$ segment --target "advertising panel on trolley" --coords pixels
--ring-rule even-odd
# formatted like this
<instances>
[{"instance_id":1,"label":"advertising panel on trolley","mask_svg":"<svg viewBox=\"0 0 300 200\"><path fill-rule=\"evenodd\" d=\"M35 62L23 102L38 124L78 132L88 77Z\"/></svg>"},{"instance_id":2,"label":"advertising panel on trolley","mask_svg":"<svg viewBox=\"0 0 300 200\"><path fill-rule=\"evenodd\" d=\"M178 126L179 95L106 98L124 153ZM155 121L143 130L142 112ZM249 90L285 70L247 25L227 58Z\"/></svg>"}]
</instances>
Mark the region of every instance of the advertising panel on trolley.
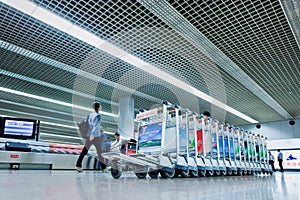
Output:
<instances>
[{"instance_id":1,"label":"advertising panel on trolley","mask_svg":"<svg viewBox=\"0 0 300 200\"><path fill-rule=\"evenodd\" d=\"M139 134L139 150L140 152L159 151L161 146L162 130L162 123L154 123L156 124L152 124L140 127Z\"/></svg>"}]
</instances>

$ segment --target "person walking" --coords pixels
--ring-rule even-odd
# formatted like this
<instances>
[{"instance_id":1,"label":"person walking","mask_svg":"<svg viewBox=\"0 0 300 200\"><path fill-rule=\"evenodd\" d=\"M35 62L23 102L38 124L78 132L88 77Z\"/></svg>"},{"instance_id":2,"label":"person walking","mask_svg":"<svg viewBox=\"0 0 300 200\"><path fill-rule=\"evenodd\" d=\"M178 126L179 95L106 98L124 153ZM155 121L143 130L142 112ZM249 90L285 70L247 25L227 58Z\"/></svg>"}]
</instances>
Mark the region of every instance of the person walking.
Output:
<instances>
[{"instance_id":1,"label":"person walking","mask_svg":"<svg viewBox=\"0 0 300 200\"><path fill-rule=\"evenodd\" d=\"M88 151L92 145L94 145L97 151L98 156L98 160L103 163L104 163L101 156L101 142L102 144L101 136L101 132L100 128L101 124L101 116L100 112L102 107L100 103L99 102L95 102L94 101L93 106L94 112L90 113L88 119L89 129L87 133L87 138L85 142L84 148L83 148L81 153L79 156L78 160L77 160L75 169L79 172L83 172L82 166L82 162L85 155L87 155ZM104 167L104 164L100 166Z\"/></svg>"},{"instance_id":2,"label":"person walking","mask_svg":"<svg viewBox=\"0 0 300 200\"><path fill-rule=\"evenodd\" d=\"M275 161L274 157L270 151L268 152L269 154L269 164L271 165L273 173L274 171L275 173L274 161Z\"/></svg>"},{"instance_id":3,"label":"person walking","mask_svg":"<svg viewBox=\"0 0 300 200\"><path fill-rule=\"evenodd\" d=\"M280 170L280 172L284 172L283 165L282 166L283 159L283 155L280 151L280 149L278 149L278 159Z\"/></svg>"}]
</instances>

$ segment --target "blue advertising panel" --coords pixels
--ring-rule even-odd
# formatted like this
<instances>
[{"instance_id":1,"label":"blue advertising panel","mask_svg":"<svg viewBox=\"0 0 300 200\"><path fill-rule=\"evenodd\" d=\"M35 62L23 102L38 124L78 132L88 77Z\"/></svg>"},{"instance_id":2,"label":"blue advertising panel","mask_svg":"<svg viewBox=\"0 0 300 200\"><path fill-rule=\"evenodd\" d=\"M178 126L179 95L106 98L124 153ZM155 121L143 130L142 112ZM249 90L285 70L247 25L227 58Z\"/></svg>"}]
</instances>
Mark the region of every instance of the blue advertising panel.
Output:
<instances>
[{"instance_id":1,"label":"blue advertising panel","mask_svg":"<svg viewBox=\"0 0 300 200\"><path fill-rule=\"evenodd\" d=\"M212 133L211 136L212 142L211 140L212 144L212 155L218 156L217 155L218 150L217 147L217 137L216 133Z\"/></svg>"},{"instance_id":2,"label":"blue advertising panel","mask_svg":"<svg viewBox=\"0 0 300 200\"><path fill-rule=\"evenodd\" d=\"M240 157L240 153L239 155L240 151L240 147L239 143L238 138L234 138L234 150L235 156L238 160Z\"/></svg>"},{"instance_id":3,"label":"blue advertising panel","mask_svg":"<svg viewBox=\"0 0 300 200\"><path fill-rule=\"evenodd\" d=\"M229 145L228 147L229 140L228 142L228 136L224 136L224 147L225 157L228 158L229 158L229 147L228 149Z\"/></svg>"},{"instance_id":4,"label":"blue advertising panel","mask_svg":"<svg viewBox=\"0 0 300 200\"><path fill-rule=\"evenodd\" d=\"M186 129L186 125L181 125L179 128L179 141L180 151L182 151L186 152L187 148L187 143L186 138L187 140Z\"/></svg>"},{"instance_id":5,"label":"blue advertising panel","mask_svg":"<svg viewBox=\"0 0 300 200\"><path fill-rule=\"evenodd\" d=\"M219 145L220 157L223 158L224 158L224 151L225 153L223 142L223 137L221 136L220 135L218 141L219 139Z\"/></svg>"},{"instance_id":6,"label":"blue advertising panel","mask_svg":"<svg viewBox=\"0 0 300 200\"><path fill-rule=\"evenodd\" d=\"M162 123L155 123L157 124L153 124L145 126L140 127L139 134L139 149L141 152L158 151L160 150L162 134Z\"/></svg>"},{"instance_id":7,"label":"blue advertising panel","mask_svg":"<svg viewBox=\"0 0 300 200\"><path fill-rule=\"evenodd\" d=\"M231 136L229 141L230 145L230 154L231 158L235 158L234 145L234 141L232 137Z\"/></svg>"}]
</instances>

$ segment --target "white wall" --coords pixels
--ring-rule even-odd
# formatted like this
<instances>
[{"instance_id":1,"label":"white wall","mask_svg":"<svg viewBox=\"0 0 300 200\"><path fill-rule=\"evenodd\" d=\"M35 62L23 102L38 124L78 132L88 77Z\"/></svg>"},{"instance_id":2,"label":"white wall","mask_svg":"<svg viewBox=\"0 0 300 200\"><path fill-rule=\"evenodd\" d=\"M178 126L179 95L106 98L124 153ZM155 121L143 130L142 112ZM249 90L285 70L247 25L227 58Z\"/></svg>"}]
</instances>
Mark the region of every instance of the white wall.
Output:
<instances>
[{"instance_id":1,"label":"white wall","mask_svg":"<svg viewBox=\"0 0 300 200\"><path fill-rule=\"evenodd\" d=\"M296 119L298 120L293 120L296 122L294 126L289 125L289 120L285 121L276 122L264 123L261 124L261 128L259 129L256 128L256 124L243 126L239 127L243 129L249 131L253 133L262 135L266 137L270 140L290 139L295 138L300 138L300 119ZM299 146L300 148L300 143Z\"/></svg>"}]
</instances>

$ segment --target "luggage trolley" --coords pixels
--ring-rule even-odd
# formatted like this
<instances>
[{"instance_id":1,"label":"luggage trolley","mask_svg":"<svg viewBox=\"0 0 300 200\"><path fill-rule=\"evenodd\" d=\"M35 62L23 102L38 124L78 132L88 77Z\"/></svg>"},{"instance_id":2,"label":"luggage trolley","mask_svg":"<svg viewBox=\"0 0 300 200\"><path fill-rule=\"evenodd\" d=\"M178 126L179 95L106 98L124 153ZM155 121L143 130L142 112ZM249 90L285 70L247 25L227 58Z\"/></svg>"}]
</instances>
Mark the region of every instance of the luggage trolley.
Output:
<instances>
[{"instance_id":1,"label":"luggage trolley","mask_svg":"<svg viewBox=\"0 0 300 200\"><path fill-rule=\"evenodd\" d=\"M257 167L254 161L255 161L255 157L254 154L255 156L254 144L253 137L251 132L249 132L248 135L247 139L248 143L249 162L250 164L252 173L255 174L258 172L257 169Z\"/></svg>"},{"instance_id":2,"label":"luggage trolley","mask_svg":"<svg viewBox=\"0 0 300 200\"><path fill-rule=\"evenodd\" d=\"M170 168L166 168L168 169L163 168L159 170L162 177L165 178L169 178L181 176L182 177L187 177L191 173L192 176L197 176L197 165L193 159L189 158L188 153L187 128L187 116L181 108L177 105L170 105L168 101L163 101L163 106L166 111L166 123L165 129L163 126L162 135L163 135L161 145L161 155L167 157L173 166L170 172ZM144 151L144 153L148 154L150 152ZM141 146L140 149L141 152Z\"/></svg>"},{"instance_id":3,"label":"luggage trolley","mask_svg":"<svg viewBox=\"0 0 300 200\"><path fill-rule=\"evenodd\" d=\"M195 158L190 155L189 146L189 133L188 135L189 127L189 116L191 112L187 109L183 109L181 108L177 105L175 105L176 123L176 157L175 155L173 159L174 159L173 163L175 163L175 176L176 178L179 174L181 177L186 177L190 174L193 178L198 176L198 171L197 164Z\"/></svg>"},{"instance_id":4,"label":"luggage trolley","mask_svg":"<svg viewBox=\"0 0 300 200\"><path fill-rule=\"evenodd\" d=\"M233 171L234 171L229 160L229 158L227 159L225 151L225 147L228 148L227 137L225 137L225 132L227 129L227 128L224 124L220 124L219 135L219 139L218 137L219 143L219 149L220 159L223 160L224 163L226 168L227 175L232 175ZM237 170L236 173L237 175Z\"/></svg>"},{"instance_id":5,"label":"luggage trolley","mask_svg":"<svg viewBox=\"0 0 300 200\"><path fill-rule=\"evenodd\" d=\"M244 169L248 175L252 174L251 170L251 166L249 161L248 158L248 149L247 136L247 132L242 129L239 132L240 149L241 158L240 159L241 164L244 168Z\"/></svg>"},{"instance_id":6,"label":"luggage trolley","mask_svg":"<svg viewBox=\"0 0 300 200\"><path fill-rule=\"evenodd\" d=\"M238 169L239 174L243 174L245 175L247 174L247 170L245 165L242 159L243 143L241 138L241 132L239 128L237 127L238 128L234 128L233 132L234 136L233 138L234 152L235 161L237 166L237 171Z\"/></svg>"},{"instance_id":7,"label":"luggage trolley","mask_svg":"<svg viewBox=\"0 0 300 200\"><path fill-rule=\"evenodd\" d=\"M273 171L271 165L269 163L268 151L267 144L268 139L266 136L263 141L263 146L264 156L264 160L266 168L268 174L272 175L273 173Z\"/></svg>"},{"instance_id":8,"label":"luggage trolley","mask_svg":"<svg viewBox=\"0 0 300 200\"><path fill-rule=\"evenodd\" d=\"M247 173L249 174L253 174L255 173L255 169L254 166L252 162L252 151L250 137L250 133L249 135L248 131L243 131L243 137L245 153L244 160L246 164L247 169Z\"/></svg>"},{"instance_id":9,"label":"luggage trolley","mask_svg":"<svg viewBox=\"0 0 300 200\"><path fill-rule=\"evenodd\" d=\"M269 168L270 170L269 165L267 161L267 151L265 144L265 139L263 135L259 136L258 134L259 146L259 161L261 168L262 173L264 174L268 174L270 173Z\"/></svg>"},{"instance_id":10,"label":"luggage trolley","mask_svg":"<svg viewBox=\"0 0 300 200\"><path fill-rule=\"evenodd\" d=\"M111 170L111 175L116 179L122 176L122 171L134 171L138 178L144 178L148 175L152 178L157 178L159 173L160 173L163 178L172 178L175 173L175 168L174 164L170 158L166 142L167 138L166 137L166 132L169 128L173 128L173 139L175 136L175 120L170 118L169 109L170 105L166 102L163 102L162 107L149 110L144 112L140 112L136 117L139 122L139 136L137 144L136 154L125 155L119 152L113 152L103 153L102 156L110 160L112 169Z\"/></svg>"},{"instance_id":11,"label":"luggage trolley","mask_svg":"<svg viewBox=\"0 0 300 200\"><path fill-rule=\"evenodd\" d=\"M251 134L250 132L251 140L252 146L251 144L252 150L252 161L254 165L255 171L257 174L261 174L261 169L259 161L258 163L259 148L258 141L258 137L253 133Z\"/></svg>"},{"instance_id":12,"label":"luggage trolley","mask_svg":"<svg viewBox=\"0 0 300 200\"><path fill-rule=\"evenodd\" d=\"M236 166L234 150L233 139L233 127L230 126L232 125L226 124L226 126L224 126L224 145L225 159L228 160L228 161L230 165L230 170L232 171L233 175L237 175L238 173L237 164Z\"/></svg>"},{"instance_id":13,"label":"luggage trolley","mask_svg":"<svg viewBox=\"0 0 300 200\"><path fill-rule=\"evenodd\" d=\"M208 118L205 122L204 117L205 116L201 116L201 122L200 127L202 128L196 132L200 131L197 137L199 143L198 144L199 150L199 154L203 156L204 161L206 168L206 175L209 176L213 176L214 174L218 176L219 176L221 172L220 173L219 165L217 160L212 158L212 147L211 130L212 132L210 118ZM200 136L200 140L199 138Z\"/></svg>"},{"instance_id":14,"label":"luggage trolley","mask_svg":"<svg viewBox=\"0 0 300 200\"><path fill-rule=\"evenodd\" d=\"M200 132L197 127L201 126L200 125L201 118L200 117L197 113L193 112L194 113L190 113L188 122L189 148L189 152L191 157L195 157L194 158L196 161L197 166L198 170L198 175L202 177L206 176L206 167L204 161L203 156L200 155L198 150L200 147L198 148L198 141L200 146L200 138L198 138L198 132L200 135Z\"/></svg>"},{"instance_id":15,"label":"luggage trolley","mask_svg":"<svg viewBox=\"0 0 300 200\"><path fill-rule=\"evenodd\" d=\"M213 120L215 121L211 123L211 134L212 152L212 159L216 161L219 167L220 173L225 176L226 174L227 176L227 170L225 162L224 156L221 156L220 149L221 144L220 146L219 142L220 144L219 136L220 132L219 129L221 129L221 126L217 120ZM223 143L222 145L223 148Z\"/></svg>"}]
</instances>

